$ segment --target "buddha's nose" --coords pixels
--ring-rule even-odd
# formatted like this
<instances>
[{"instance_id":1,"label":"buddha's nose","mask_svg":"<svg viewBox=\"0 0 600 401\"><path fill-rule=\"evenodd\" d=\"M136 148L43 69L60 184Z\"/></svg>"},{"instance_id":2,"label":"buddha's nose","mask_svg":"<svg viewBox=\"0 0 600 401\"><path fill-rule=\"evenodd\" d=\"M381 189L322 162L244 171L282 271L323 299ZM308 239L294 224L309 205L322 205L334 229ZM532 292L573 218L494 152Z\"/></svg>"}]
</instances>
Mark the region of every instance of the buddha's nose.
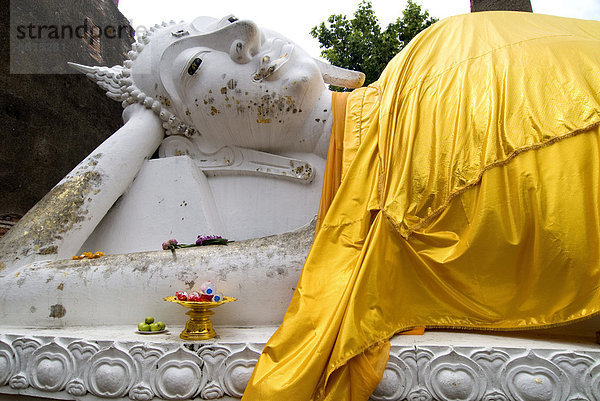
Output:
<instances>
[{"instance_id":1,"label":"buddha's nose","mask_svg":"<svg viewBox=\"0 0 600 401\"><path fill-rule=\"evenodd\" d=\"M258 53L261 43L261 31L253 21L235 21L236 28L235 30L236 34L232 41L229 53L232 60L238 63L243 64L247 63Z\"/></svg>"}]
</instances>

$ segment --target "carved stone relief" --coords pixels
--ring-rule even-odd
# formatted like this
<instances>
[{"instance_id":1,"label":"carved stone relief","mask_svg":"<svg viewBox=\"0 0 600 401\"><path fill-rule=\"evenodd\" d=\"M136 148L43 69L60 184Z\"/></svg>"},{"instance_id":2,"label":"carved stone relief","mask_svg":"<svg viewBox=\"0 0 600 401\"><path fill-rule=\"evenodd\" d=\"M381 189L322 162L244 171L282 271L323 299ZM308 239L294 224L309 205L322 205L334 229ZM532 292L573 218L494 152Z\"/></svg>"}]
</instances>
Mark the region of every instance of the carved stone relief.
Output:
<instances>
[{"instance_id":1,"label":"carved stone relief","mask_svg":"<svg viewBox=\"0 0 600 401\"><path fill-rule=\"evenodd\" d=\"M155 399L172 400L190 399L205 400L229 400L241 398L264 344L239 342L178 344L167 342L145 343L140 342L96 341L60 337L0 336L0 394L18 394L59 399L74 397L83 400L109 399L143 401ZM397 401L470 400L477 401L542 400L547 401L600 400L600 352L591 347L588 351L579 351L540 349L431 346L396 346L392 348L383 379L371 398L374 401Z\"/></svg>"}]
</instances>

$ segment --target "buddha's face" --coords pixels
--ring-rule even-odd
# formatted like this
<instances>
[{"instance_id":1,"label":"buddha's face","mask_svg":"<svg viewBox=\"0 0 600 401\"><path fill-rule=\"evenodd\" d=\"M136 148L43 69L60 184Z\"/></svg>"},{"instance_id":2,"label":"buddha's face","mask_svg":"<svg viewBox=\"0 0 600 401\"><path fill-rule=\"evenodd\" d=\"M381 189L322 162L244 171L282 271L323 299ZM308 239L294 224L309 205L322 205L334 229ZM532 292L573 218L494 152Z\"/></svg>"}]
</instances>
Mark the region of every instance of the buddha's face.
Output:
<instances>
[{"instance_id":1,"label":"buddha's face","mask_svg":"<svg viewBox=\"0 0 600 401\"><path fill-rule=\"evenodd\" d=\"M147 82L144 91L162 102L187 124L197 129L206 141L219 145L228 144L267 150L292 147L306 140L303 130L306 121L319 98L327 92L321 74L314 60L300 48L282 35L260 28L251 21L239 21L231 16L218 20L202 17L189 24L176 25L162 29L161 37L152 39L146 57L153 60L140 60L146 51L142 51L137 62L159 62L159 69L151 74L159 73L161 86ZM139 74L133 69L135 82L147 80L148 75Z\"/></svg>"}]
</instances>

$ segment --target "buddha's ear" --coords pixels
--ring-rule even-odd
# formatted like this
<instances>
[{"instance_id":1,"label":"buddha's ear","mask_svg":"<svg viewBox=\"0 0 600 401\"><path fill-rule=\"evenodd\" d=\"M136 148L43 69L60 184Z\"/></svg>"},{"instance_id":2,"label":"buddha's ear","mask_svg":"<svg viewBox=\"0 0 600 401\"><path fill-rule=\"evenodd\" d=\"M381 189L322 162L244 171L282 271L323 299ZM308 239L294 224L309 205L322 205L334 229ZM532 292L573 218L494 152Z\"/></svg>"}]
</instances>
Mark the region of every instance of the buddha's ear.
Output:
<instances>
[{"instance_id":1,"label":"buddha's ear","mask_svg":"<svg viewBox=\"0 0 600 401\"><path fill-rule=\"evenodd\" d=\"M319 68L325 83L333 85L352 89L361 87L365 80L365 74L361 72L346 69L329 64L317 59L314 59Z\"/></svg>"}]
</instances>

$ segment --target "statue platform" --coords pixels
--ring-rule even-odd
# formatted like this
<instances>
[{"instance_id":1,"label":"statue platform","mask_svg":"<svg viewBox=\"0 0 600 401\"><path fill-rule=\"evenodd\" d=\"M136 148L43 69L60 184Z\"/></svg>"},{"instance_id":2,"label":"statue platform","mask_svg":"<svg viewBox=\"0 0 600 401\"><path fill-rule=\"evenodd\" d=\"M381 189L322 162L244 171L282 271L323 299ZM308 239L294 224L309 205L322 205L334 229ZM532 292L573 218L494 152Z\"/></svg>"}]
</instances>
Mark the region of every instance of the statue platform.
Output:
<instances>
[{"instance_id":1,"label":"statue platform","mask_svg":"<svg viewBox=\"0 0 600 401\"><path fill-rule=\"evenodd\" d=\"M44 329L0 325L0 400L26 400L30 397L61 400L161 400L194 399L236 400L240 398L262 349L276 326L248 327L216 327L217 337L211 340L190 342L178 338L183 326L169 326L166 334L142 335L135 333L135 325L119 326L96 326ZM429 331L421 336L394 336L391 352L384 378L370 400L376 401L427 400L600 400L600 346L590 338L552 336L529 333L512 334Z\"/></svg>"}]
</instances>

